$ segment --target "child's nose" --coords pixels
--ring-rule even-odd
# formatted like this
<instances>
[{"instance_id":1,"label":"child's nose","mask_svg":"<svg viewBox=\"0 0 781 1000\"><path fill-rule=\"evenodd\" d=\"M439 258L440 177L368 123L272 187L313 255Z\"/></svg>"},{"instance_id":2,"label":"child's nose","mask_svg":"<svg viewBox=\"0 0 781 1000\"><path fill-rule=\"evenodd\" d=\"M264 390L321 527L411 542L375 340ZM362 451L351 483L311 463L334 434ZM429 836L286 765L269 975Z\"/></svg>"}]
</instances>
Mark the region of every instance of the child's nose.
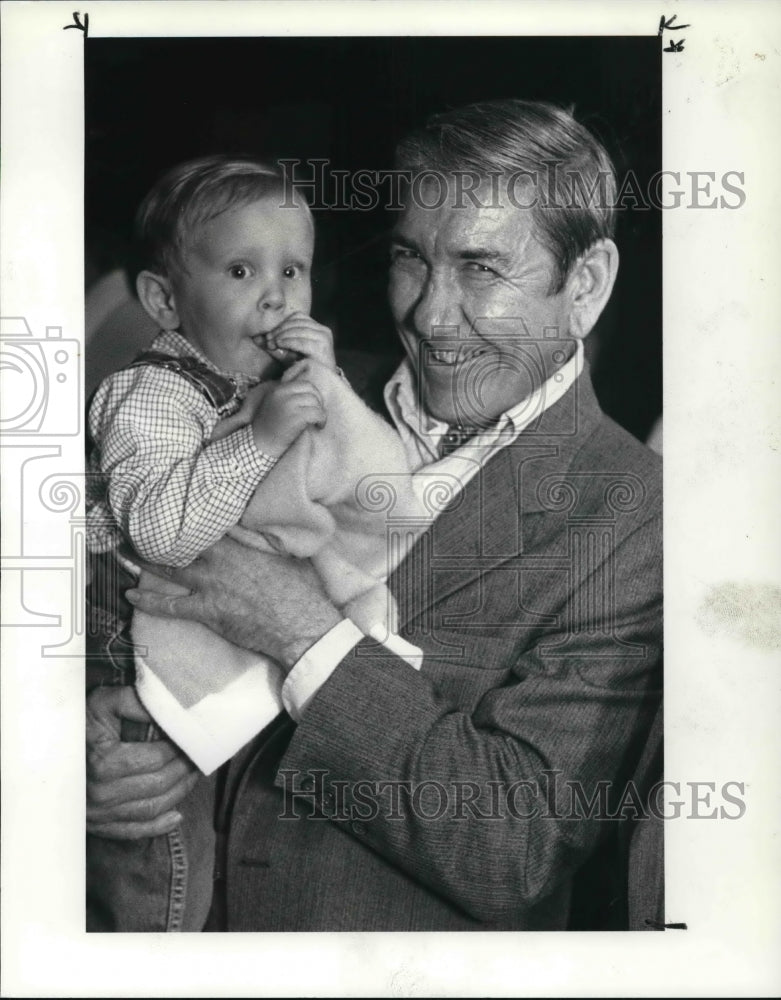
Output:
<instances>
[{"instance_id":1,"label":"child's nose","mask_svg":"<svg viewBox=\"0 0 781 1000\"><path fill-rule=\"evenodd\" d=\"M281 283L275 281L268 284L265 288L260 299L260 307L265 310L272 309L277 310L284 307L285 303L285 295Z\"/></svg>"}]
</instances>

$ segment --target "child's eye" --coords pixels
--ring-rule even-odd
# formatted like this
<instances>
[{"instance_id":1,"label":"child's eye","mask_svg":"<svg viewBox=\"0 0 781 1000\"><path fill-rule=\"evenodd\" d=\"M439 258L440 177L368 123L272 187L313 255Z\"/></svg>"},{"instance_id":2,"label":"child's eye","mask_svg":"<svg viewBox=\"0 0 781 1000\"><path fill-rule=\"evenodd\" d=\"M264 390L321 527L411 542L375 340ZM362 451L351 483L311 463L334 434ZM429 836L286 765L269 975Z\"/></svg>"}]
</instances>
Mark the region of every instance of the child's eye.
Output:
<instances>
[{"instance_id":1,"label":"child's eye","mask_svg":"<svg viewBox=\"0 0 781 1000\"><path fill-rule=\"evenodd\" d=\"M286 267L283 271L283 275L287 278L292 279L297 277L301 274L301 270L298 266L292 265Z\"/></svg>"},{"instance_id":2,"label":"child's eye","mask_svg":"<svg viewBox=\"0 0 781 1000\"><path fill-rule=\"evenodd\" d=\"M238 280L244 279L249 276L249 269L246 265L240 264L230 266L229 272L232 277Z\"/></svg>"}]
</instances>

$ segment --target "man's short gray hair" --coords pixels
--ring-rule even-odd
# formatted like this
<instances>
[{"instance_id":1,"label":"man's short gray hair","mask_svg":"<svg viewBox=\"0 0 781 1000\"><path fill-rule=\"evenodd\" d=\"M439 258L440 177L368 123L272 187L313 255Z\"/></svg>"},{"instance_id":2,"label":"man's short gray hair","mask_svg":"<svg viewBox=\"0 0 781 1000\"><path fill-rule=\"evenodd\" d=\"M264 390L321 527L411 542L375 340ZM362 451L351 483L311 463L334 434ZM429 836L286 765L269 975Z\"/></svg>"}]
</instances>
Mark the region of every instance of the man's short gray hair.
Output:
<instances>
[{"instance_id":1,"label":"man's short gray hair","mask_svg":"<svg viewBox=\"0 0 781 1000\"><path fill-rule=\"evenodd\" d=\"M397 147L397 168L414 173L433 170L446 174L474 173L482 177L536 178L536 197L530 201L537 238L555 257L558 278L550 293L560 292L575 261L599 239L614 237L616 182L612 161L600 142L567 111L553 104L513 99L480 102L432 116L422 128L403 139Z\"/></svg>"}]
</instances>

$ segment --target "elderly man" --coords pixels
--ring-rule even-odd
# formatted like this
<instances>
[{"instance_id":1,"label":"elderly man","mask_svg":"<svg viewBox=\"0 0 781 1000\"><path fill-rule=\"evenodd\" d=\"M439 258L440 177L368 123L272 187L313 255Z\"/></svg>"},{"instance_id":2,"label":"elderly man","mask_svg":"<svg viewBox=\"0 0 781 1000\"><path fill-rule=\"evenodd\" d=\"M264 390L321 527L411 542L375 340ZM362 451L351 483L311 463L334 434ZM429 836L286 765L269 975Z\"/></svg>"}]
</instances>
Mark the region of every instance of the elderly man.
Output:
<instances>
[{"instance_id":1,"label":"elderly man","mask_svg":"<svg viewBox=\"0 0 781 1000\"><path fill-rule=\"evenodd\" d=\"M387 409L406 446L412 467L448 483L448 502L422 535L388 520L397 553L387 582L398 603L402 635L424 651L419 671L360 633L326 598L308 564L247 550L225 539L185 570L169 572L193 592L175 599L130 592L131 601L148 612L198 619L239 644L274 656L288 672L283 695L287 711L232 762L222 785L218 892L210 924L230 930L370 930L555 929L569 926L573 887L580 868L610 840L657 707L661 675L661 486L658 459L602 414L593 394L581 347L611 294L618 266L610 201L616 187L609 159L594 137L562 110L538 103L498 100L438 115L400 145L398 160L412 178L392 240L389 302L407 357L384 391ZM91 698L89 829L100 837L141 837L163 834L176 823L175 805L191 786L190 766L165 742L123 746L114 735L119 714L144 718L129 689L103 690Z\"/></svg>"}]
</instances>

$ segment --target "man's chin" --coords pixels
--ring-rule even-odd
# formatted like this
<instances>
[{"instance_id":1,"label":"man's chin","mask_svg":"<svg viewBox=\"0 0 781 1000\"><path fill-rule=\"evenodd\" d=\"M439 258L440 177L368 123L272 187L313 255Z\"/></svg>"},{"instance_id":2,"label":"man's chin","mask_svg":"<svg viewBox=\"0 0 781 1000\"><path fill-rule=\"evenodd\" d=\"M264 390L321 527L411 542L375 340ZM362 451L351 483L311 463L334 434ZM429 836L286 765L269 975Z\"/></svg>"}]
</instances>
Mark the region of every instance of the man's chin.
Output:
<instances>
[{"instance_id":1,"label":"man's chin","mask_svg":"<svg viewBox=\"0 0 781 1000\"><path fill-rule=\"evenodd\" d=\"M432 389L427 383L425 377L417 374L417 391L418 403L422 410L435 419L451 422L446 414L450 411L450 407L445 405L448 401L452 403L452 400L443 399L443 394Z\"/></svg>"},{"instance_id":2,"label":"man's chin","mask_svg":"<svg viewBox=\"0 0 781 1000\"><path fill-rule=\"evenodd\" d=\"M422 407L429 416L439 421L449 424L458 424L463 425L467 422L464 412L455 407L451 399L442 399L439 395L427 393L424 388L421 394L420 400Z\"/></svg>"},{"instance_id":3,"label":"man's chin","mask_svg":"<svg viewBox=\"0 0 781 1000\"><path fill-rule=\"evenodd\" d=\"M454 392L452 384L447 386L438 385L432 386L429 381L424 378L420 385L420 403L428 415L444 423L465 426L477 426L491 422L489 417L483 414L472 413L469 406L456 405Z\"/></svg>"}]
</instances>

